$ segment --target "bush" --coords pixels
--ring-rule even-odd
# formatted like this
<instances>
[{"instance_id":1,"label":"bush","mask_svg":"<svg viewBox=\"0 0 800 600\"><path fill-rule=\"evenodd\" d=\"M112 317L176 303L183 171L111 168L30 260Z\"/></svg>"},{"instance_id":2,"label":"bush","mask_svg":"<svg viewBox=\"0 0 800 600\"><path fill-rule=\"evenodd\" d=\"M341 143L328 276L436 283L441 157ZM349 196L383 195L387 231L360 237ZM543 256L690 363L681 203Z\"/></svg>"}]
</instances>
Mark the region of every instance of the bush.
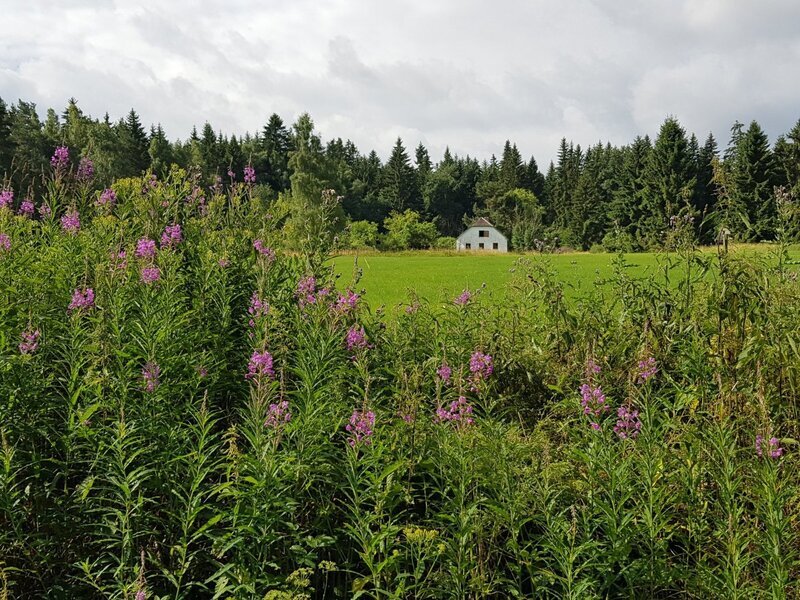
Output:
<instances>
[{"instance_id":1,"label":"bush","mask_svg":"<svg viewBox=\"0 0 800 600\"><path fill-rule=\"evenodd\" d=\"M435 223L422 221L420 214L412 210L407 210L402 213L393 212L384 220L384 226L386 233L383 239L384 246L390 250L425 249L430 248L436 239L438 234Z\"/></svg>"},{"instance_id":2,"label":"bush","mask_svg":"<svg viewBox=\"0 0 800 600\"><path fill-rule=\"evenodd\" d=\"M451 236L441 236L436 239L434 246L435 249L440 250L455 250L456 238Z\"/></svg>"},{"instance_id":3,"label":"bush","mask_svg":"<svg viewBox=\"0 0 800 600\"><path fill-rule=\"evenodd\" d=\"M346 228L342 244L345 248L354 249L364 249L369 248L373 249L377 247L379 238L378 231L378 225L370 221L363 220L351 222Z\"/></svg>"}]
</instances>

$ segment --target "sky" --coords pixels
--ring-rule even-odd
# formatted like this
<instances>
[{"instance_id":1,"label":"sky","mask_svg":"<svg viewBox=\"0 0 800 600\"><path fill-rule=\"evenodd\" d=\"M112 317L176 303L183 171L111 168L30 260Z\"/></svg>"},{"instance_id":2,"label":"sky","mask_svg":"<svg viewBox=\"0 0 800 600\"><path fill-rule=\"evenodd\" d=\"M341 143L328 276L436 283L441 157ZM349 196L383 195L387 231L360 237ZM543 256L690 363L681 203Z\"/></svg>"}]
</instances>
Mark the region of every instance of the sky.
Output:
<instances>
[{"instance_id":1,"label":"sky","mask_svg":"<svg viewBox=\"0 0 800 600\"><path fill-rule=\"evenodd\" d=\"M208 121L220 132L239 134L260 130L273 112L290 124L303 112L310 113L322 138L351 138L363 153L374 149L385 159L399 135L410 152L421 141L437 161L447 145L455 154L485 158L500 154L506 138L516 143L525 158L533 154L543 168L554 157L561 137L586 146L601 141L621 145L640 135L655 135L666 117L673 115L702 142L711 131L724 148L733 122L757 120L773 140L800 120L800 0L390 0L145 0L0 0L0 96L9 103L20 99L35 102L42 117L49 106L61 112L71 96L91 116L118 119L134 108L146 125L160 122L171 139L184 138Z\"/></svg>"}]
</instances>

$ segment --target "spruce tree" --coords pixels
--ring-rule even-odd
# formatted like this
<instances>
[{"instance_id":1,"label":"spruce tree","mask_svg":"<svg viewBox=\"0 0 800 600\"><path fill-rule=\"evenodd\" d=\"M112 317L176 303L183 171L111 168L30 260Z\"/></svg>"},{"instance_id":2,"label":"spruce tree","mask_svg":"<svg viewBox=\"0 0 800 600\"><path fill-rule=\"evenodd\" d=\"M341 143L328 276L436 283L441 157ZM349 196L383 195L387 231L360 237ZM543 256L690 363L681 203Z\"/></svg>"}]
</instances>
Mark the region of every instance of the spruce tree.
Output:
<instances>
[{"instance_id":1,"label":"spruce tree","mask_svg":"<svg viewBox=\"0 0 800 600\"><path fill-rule=\"evenodd\" d=\"M380 197L382 202L388 210L400 213L408 209L414 210L418 212L422 209L415 172L410 163L408 155L403 145L402 140L398 137L391 154L382 171Z\"/></svg>"}]
</instances>

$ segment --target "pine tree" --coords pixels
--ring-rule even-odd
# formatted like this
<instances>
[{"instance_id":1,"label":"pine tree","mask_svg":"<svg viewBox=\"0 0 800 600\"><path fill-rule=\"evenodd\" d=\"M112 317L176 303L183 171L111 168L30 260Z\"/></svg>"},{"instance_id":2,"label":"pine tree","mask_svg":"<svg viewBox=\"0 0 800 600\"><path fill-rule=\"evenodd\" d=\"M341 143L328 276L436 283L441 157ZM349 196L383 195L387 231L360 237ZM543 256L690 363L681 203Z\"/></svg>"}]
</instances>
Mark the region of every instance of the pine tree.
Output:
<instances>
[{"instance_id":1,"label":"pine tree","mask_svg":"<svg viewBox=\"0 0 800 600\"><path fill-rule=\"evenodd\" d=\"M389 211L395 211L399 213L409 209L419 212L422 208L417 186L415 171L410 164L409 158L401 139L398 137L391 154L383 169L381 180L380 198Z\"/></svg>"},{"instance_id":2,"label":"pine tree","mask_svg":"<svg viewBox=\"0 0 800 600\"><path fill-rule=\"evenodd\" d=\"M693 161L685 131L676 118L670 117L662 124L645 170L643 213L639 228L645 245L652 246L661 242L661 235L668 223L670 217L689 207L689 203L695 185Z\"/></svg>"},{"instance_id":3,"label":"pine tree","mask_svg":"<svg viewBox=\"0 0 800 600\"><path fill-rule=\"evenodd\" d=\"M262 182L267 184L277 192L287 190L290 185L289 154L292 148L291 137L280 116L273 113L264 127L260 138L262 159L257 165L257 171L264 174L259 178Z\"/></svg>"},{"instance_id":4,"label":"pine tree","mask_svg":"<svg viewBox=\"0 0 800 600\"><path fill-rule=\"evenodd\" d=\"M713 162L719 158L717 144L713 134L709 133L703 147L699 149L696 160L695 170L696 176L696 185L693 200L694 209L700 216L699 235L701 244L712 244L716 238L717 223L715 218L716 198L716 191L713 181Z\"/></svg>"},{"instance_id":5,"label":"pine tree","mask_svg":"<svg viewBox=\"0 0 800 600\"><path fill-rule=\"evenodd\" d=\"M499 179L501 184L501 194L516 188L521 187L525 174L525 167L522 161L522 157L515 144L513 146L508 139L505 143L502 157L500 163L500 175Z\"/></svg>"},{"instance_id":6,"label":"pine tree","mask_svg":"<svg viewBox=\"0 0 800 600\"><path fill-rule=\"evenodd\" d=\"M774 188L776 181L776 171L773 154L770 149L767 136L756 121L752 121L747 130L735 139L735 148L732 154L734 158L731 171L732 177L732 193L734 205L743 208L747 223L747 230L743 236L749 240L775 239L777 211L774 194Z\"/></svg>"},{"instance_id":7,"label":"pine tree","mask_svg":"<svg viewBox=\"0 0 800 600\"><path fill-rule=\"evenodd\" d=\"M10 173L15 150L11 140L11 116L7 106L4 100L0 97L0 180Z\"/></svg>"},{"instance_id":8,"label":"pine tree","mask_svg":"<svg viewBox=\"0 0 800 600\"><path fill-rule=\"evenodd\" d=\"M149 144L146 133L136 113L132 108L126 118L116 126L120 159L120 172L117 176L124 177L141 175L149 166L150 162L149 149Z\"/></svg>"},{"instance_id":9,"label":"pine tree","mask_svg":"<svg viewBox=\"0 0 800 600\"><path fill-rule=\"evenodd\" d=\"M173 160L173 155L172 148L167 139L164 131L160 123L155 127L151 127L150 140L148 153L150 157L150 169L161 178L165 178L169 171Z\"/></svg>"}]
</instances>

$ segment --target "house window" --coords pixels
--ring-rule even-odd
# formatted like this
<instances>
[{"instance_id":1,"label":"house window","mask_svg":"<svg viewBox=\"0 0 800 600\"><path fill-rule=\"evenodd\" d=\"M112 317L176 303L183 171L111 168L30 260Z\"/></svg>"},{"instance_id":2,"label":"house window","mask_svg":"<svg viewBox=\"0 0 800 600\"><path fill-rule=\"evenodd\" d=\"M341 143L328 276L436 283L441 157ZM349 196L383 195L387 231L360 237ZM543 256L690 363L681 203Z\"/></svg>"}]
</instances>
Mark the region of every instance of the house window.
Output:
<instances>
[{"instance_id":1,"label":"house window","mask_svg":"<svg viewBox=\"0 0 800 600\"><path fill-rule=\"evenodd\" d=\"M484 243L479 243L479 249L484 249Z\"/></svg>"},{"instance_id":2,"label":"house window","mask_svg":"<svg viewBox=\"0 0 800 600\"><path fill-rule=\"evenodd\" d=\"M493 244L493 248L494 250L498 250L499 246L500 245L496 242L494 243Z\"/></svg>"},{"instance_id":3,"label":"house window","mask_svg":"<svg viewBox=\"0 0 800 600\"><path fill-rule=\"evenodd\" d=\"M471 243L466 243L465 245L465 249L471 249Z\"/></svg>"},{"instance_id":4,"label":"house window","mask_svg":"<svg viewBox=\"0 0 800 600\"><path fill-rule=\"evenodd\" d=\"M479 230L479 237L482 238L488 238L489 236L489 231L487 230Z\"/></svg>"}]
</instances>

